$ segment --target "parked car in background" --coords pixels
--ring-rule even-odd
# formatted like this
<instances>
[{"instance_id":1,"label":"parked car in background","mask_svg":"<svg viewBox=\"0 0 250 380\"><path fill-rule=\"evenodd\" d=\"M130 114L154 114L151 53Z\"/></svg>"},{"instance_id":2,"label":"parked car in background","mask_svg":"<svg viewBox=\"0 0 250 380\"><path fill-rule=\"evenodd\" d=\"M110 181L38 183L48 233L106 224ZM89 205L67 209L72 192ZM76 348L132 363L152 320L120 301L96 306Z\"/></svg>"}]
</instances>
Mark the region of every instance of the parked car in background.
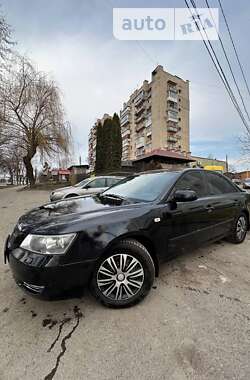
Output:
<instances>
[{"instance_id":1,"label":"parked car in background","mask_svg":"<svg viewBox=\"0 0 250 380\"><path fill-rule=\"evenodd\" d=\"M78 183L73 186L71 186L60 188L54 191L50 195L50 201L55 201L67 198L83 195L91 195L99 193L116 184L124 177L116 176L96 176L98 177L93 177L85 179Z\"/></svg>"},{"instance_id":2,"label":"parked car in background","mask_svg":"<svg viewBox=\"0 0 250 380\"><path fill-rule=\"evenodd\" d=\"M232 179L232 182L238 186L240 186L238 187L242 186L242 181L239 179Z\"/></svg>"},{"instance_id":3,"label":"parked car in background","mask_svg":"<svg viewBox=\"0 0 250 380\"><path fill-rule=\"evenodd\" d=\"M233 243L238 244L243 242L249 228L250 194L241 190L227 178L220 174L199 169L188 169L183 171L156 171L137 174L128 177L115 186L102 193L95 196L78 197L37 207L20 218L11 236L7 238L5 252L5 261L8 260L15 279L19 286L33 295L42 296L49 296L73 287L89 285L95 297L105 305L116 307L130 306L142 300L149 292L159 271L160 263L178 254L188 252L204 243L212 242L226 237Z\"/></svg>"},{"instance_id":4,"label":"parked car in background","mask_svg":"<svg viewBox=\"0 0 250 380\"><path fill-rule=\"evenodd\" d=\"M246 178L248 179L243 180L243 188L246 189L250 189L250 178Z\"/></svg>"}]
</instances>

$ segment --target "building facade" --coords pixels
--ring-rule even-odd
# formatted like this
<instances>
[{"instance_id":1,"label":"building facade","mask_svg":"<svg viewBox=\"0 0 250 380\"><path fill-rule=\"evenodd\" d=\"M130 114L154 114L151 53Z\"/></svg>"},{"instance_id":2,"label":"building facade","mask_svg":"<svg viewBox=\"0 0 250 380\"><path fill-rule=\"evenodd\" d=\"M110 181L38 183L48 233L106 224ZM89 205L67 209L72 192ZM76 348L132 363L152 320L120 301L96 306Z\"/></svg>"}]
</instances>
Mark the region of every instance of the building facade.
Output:
<instances>
[{"instance_id":1,"label":"building facade","mask_svg":"<svg viewBox=\"0 0 250 380\"><path fill-rule=\"evenodd\" d=\"M221 173L226 173L228 170L227 166L228 166L226 161L209 158L194 156L191 157L196 161L190 166L195 167L199 167L210 170L215 170L223 172Z\"/></svg>"},{"instance_id":2,"label":"building facade","mask_svg":"<svg viewBox=\"0 0 250 380\"><path fill-rule=\"evenodd\" d=\"M97 127L99 123L103 126L105 120L107 119L111 119L113 117L108 114L105 113L101 119L97 119L94 125L91 127L88 140L88 160L90 173L91 172L95 170L96 154L96 139Z\"/></svg>"},{"instance_id":3,"label":"building facade","mask_svg":"<svg viewBox=\"0 0 250 380\"><path fill-rule=\"evenodd\" d=\"M134 160L156 149L160 149L177 152L188 155L190 153L189 130L189 82L182 79L167 72L159 65L152 73L151 83L145 80L140 88L132 93L128 101L124 103L123 108L120 113L121 129L123 145L122 161L127 161Z\"/></svg>"},{"instance_id":4,"label":"building facade","mask_svg":"<svg viewBox=\"0 0 250 380\"><path fill-rule=\"evenodd\" d=\"M234 174L234 178L239 178L237 179L244 180L250 178L250 170L245 170L247 171L242 171Z\"/></svg>"}]
</instances>

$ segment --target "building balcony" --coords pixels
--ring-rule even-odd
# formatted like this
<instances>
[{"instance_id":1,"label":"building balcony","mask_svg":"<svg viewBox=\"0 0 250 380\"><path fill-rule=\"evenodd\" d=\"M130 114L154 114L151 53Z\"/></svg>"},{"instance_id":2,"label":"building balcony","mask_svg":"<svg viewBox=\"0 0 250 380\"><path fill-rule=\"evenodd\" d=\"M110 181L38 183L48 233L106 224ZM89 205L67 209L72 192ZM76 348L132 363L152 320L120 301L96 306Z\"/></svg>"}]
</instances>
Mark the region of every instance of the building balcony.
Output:
<instances>
[{"instance_id":1,"label":"building balcony","mask_svg":"<svg viewBox=\"0 0 250 380\"><path fill-rule=\"evenodd\" d=\"M136 149L137 149L141 148L145 146L145 142L144 137L141 137L137 139L136 142Z\"/></svg>"},{"instance_id":2,"label":"building balcony","mask_svg":"<svg viewBox=\"0 0 250 380\"><path fill-rule=\"evenodd\" d=\"M177 103L173 102L169 100L168 99L167 105L167 109L171 111L177 111L178 113L178 108Z\"/></svg>"},{"instance_id":3,"label":"building balcony","mask_svg":"<svg viewBox=\"0 0 250 380\"><path fill-rule=\"evenodd\" d=\"M144 124L142 123L141 123L137 125L135 129L136 131L137 132L138 132L145 128Z\"/></svg>"},{"instance_id":4,"label":"building balcony","mask_svg":"<svg viewBox=\"0 0 250 380\"><path fill-rule=\"evenodd\" d=\"M137 116L141 114L140 113L144 111L145 109L145 104L140 105L142 106L136 108L135 113Z\"/></svg>"},{"instance_id":5,"label":"building balcony","mask_svg":"<svg viewBox=\"0 0 250 380\"><path fill-rule=\"evenodd\" d=\"M177 93L176 93L172 91L168 91L167 96L167 101L171 101L176 103L178 102L178 98Z\"/></svg>"},{"instance_id":6,"label":"building balcony","mask_svg":"<svg viewBox=\"0 0 250 380\"><path fill-rule=\"evenodd\" d=\"M130 112L130 106L126 106L120 113L120 117L122 118Z\"/></svg>"},{"instance_id":7,"label":"building balcony","mask_svg":"<svg viewBox=\"0 0 250 380\"><path fill-rule=\"evenodd\" d=\"M122 145L122 147L125 147L130 146L130 139L125 139L127 140L123 140Z\"/></svg>"},{"instance_id":8,"label":"building balcony","mask_svg":"<svg viewBox=\"0 0 250 380\"><path fill-rule=\"evenodd\" d=\"M168 90L171 91L172 91L176 93L178 92L177 89L177 83L170 80L168 80Z\"/></svg>"},{"instance_id":9,"label":"building balcony","mask_svg":"<svg viewBox=\"0 0 250 380\"><path fill-rule=\"evenodd\" d=\"M167 115L167 120L169 121L176 122L177 124L178 120L178 112L174 111L168 110Z\"/></svg>"},{"instance_id":10,"label":"building balcony","mask_svg":"<svg viewBox=\"0 0 250 380\"><path fill-rule=\"evenodd\" d=\"M138 116L135 120L136 125L137 124L141 122L141 121L145 119L145 113L144 112Z\"/></svg>"},{"instance_id":11,"label":"building balcony","mask_svg":"<svg viewBox=\"0 0 250 380\"><path fill-rule=\"evenodd\" d=\"M141 91L136 97L134 100L135 107L136 106L138 106L143 100L144 102L145 96L144 91Z\"/></svg>"},{"instance_id":12,"label":"building balcony","mask_svg":"<svg viewBox=\"0 0 250 380\"><path fill-rule=\"evenodd\" d=\"M152 125L152 121L151 116L149 119L148 117L145 121L145 127L147 128L151 126Z\"/></svg>"},{"instance_id":13,"label":"building balcony","mask_svg":"<svg viewBox=\"0 0 250 380\"><path fill-rule=\"evenodd\" d=\"M178 127L172 126L168 126L167 130L170 132L174 132L174 133L178 132L179 128L178 130Z\"/></svg>"},{"instance_id":14,"label":"building balcony","mask_svg":"<svg viewBox=\"0 0 250 380\"><path fill-rule=\"evenodd\" d=\"M123 138L130 135L130 128L125 128L127 129L121 130L121 134L122 138Z\"/></svg>"},{"instance_id":15,"label":"building balcony","mask_svg":"<svg viewBox=\"0 0 250 380\"><path fill-rule=\"evenodd\" d=\"M172 136L169 136L167 139L168 142L175 143L177 142L177 138Z\"/></svg>"},{"instance_id":16,"label":"building balcony","mask_svg":"<svg viewBox=\"0 0 250 380\"><path fill-rule=\"evenodd\" d=\"M128 122L129 124L130 119L129 121L129 116L127 113L127 115L122 118L121 117L120 124L121 126L125 126Z\"/></svg>"},{"instance_id":17,"label":"building balcony","mask_svg":"<svg viewBox=\"0 0 250 380\"><path fill-rule=\"evenodd\" d=\"M139 148L138 150L137 148L136 155L137 157L141 156L145 154L145 149L143 148Z\"/></svg>"}]
</instances>

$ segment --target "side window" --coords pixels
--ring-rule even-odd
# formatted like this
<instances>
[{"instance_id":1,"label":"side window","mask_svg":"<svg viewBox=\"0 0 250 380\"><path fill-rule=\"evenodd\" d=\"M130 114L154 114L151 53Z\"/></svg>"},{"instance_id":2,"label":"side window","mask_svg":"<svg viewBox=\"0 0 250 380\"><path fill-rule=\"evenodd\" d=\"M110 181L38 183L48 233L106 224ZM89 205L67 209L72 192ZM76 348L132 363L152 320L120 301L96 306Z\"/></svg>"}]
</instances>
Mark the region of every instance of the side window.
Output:
<instances>
[{"instance_id":1,"label":"side window","mask_svg":"<svg viewBox=\"0 0 250 380\"><path fill-rule=\"evenodd\" d=\"M221 176L215 173L211 172L206 172L207 179L210 189L210 194L217 195L215 194L219 194L232 193L237 191L231 183L227 180Z\"/></svg>"},{"instance_id":2,"label":"side window","mask_svg":"<svg viewBox=\"0 0 250 380\"><path fill-rule=\"evenodd\" d=\"M109 187L110 187L116 184L121 179L113 178L107 178L106 181L106 186Z\"/></svg>"},{"instance_id":3,"label":"side window","mask_svg":"<svg viewBox=\"0 0 250 380\"><path fill-rule=\"evenodd\" d=\"M203 177L202 173L197 171L198 172L192 171L194 172L188 172L184 174L176 184L175 186L175 190L191 190L195 191L198 197L199 198L205 196L206 194Z\"/></svg>"},{"instance_id":4,"label":"side window","mask_svg":"<svg viewBox=\"0 0 250 380\"><path fill-rule=\"evenodd\" d=\"M88 184L88 187L91 188L102 188L106 187L105 182L105 178L98 178L96 179L95 179Z\"/></svg>"}]
</instances>

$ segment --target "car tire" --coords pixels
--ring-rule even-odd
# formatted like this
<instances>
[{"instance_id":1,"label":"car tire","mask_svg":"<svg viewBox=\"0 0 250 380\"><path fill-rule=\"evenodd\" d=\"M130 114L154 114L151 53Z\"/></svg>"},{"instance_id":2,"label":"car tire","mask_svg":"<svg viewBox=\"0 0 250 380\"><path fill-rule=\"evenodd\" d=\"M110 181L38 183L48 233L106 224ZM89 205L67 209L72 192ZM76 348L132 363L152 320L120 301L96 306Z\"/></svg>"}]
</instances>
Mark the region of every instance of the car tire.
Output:
<instances>
[{"instance_id":1,"label":"car tire","mask_svg":"<svg viewBox=\"0 0 250 380\"><path fill-rule=\"evenodd\" d=\"M236 219L234 222L232 226L231 233L229 236L228 240L233 243L235 244L239 244L243 242L245 240L248 228L249 221L248 220L247 216L243 211Z\"/></svg>"},{"instance_id":2,"label":"car tire","mask_svg":"<svg viewBox=\"0 0 250 380\"><path fill-rule=\"evenodd\" d=\"M142 244L135 240L131 239L127 239L122 241L121 241L116 245L105 255L98 261L93 274L90 286L92 294L94 295L96 299L106 306L115 308L130 307L140 302L149 292L154 282L155 274L155 268L154 263L147 249Z\"/></svg>"}]
</instances>

